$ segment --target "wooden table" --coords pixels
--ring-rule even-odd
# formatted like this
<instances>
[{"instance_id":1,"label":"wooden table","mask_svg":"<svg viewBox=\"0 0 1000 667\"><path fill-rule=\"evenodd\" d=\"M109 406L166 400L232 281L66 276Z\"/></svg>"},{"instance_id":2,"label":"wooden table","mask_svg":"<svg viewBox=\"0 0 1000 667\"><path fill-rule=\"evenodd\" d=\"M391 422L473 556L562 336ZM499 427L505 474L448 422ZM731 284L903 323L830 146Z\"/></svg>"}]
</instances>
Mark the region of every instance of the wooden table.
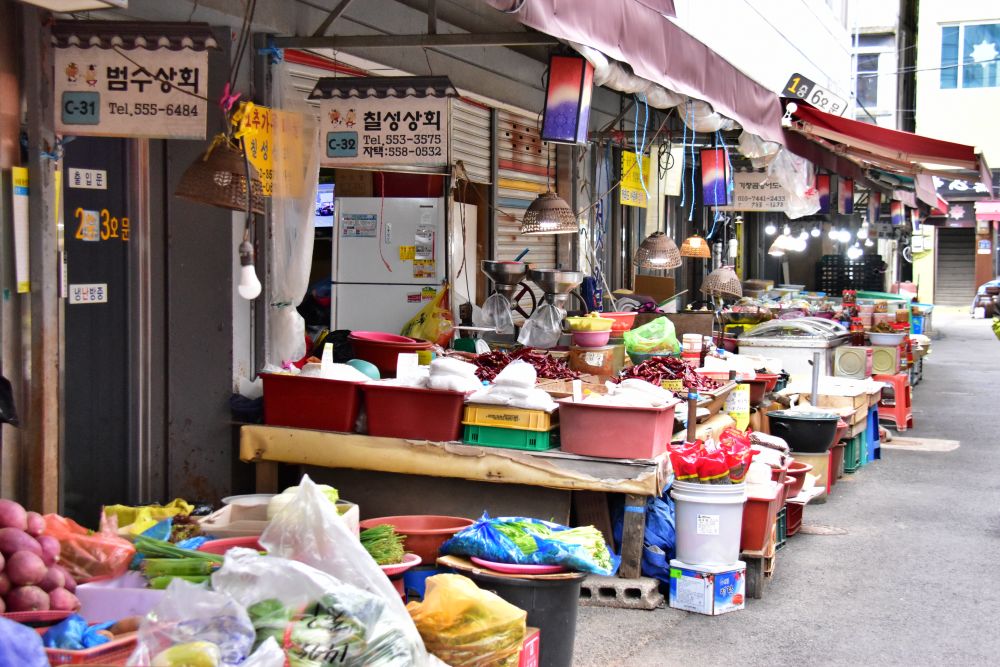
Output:
<instances>
[{"instance_id":1,"label":"wooden table","mask_svg":"<svg viewBox=\"0 0 1000 667\"><path fill-rule=\"evenodd\" d=\"M643 545L646 498L660 495L672 471L667 454L648 460L626 460L585 457L554 450L538 452L472 446L454 442L432 442L270 426L246 425L241 428L240 460L256 464L256 488L261 493L278 492L278 464L288 464L373 471L506 484L537 486L589 494L621 493L626 495L626 509L624 518L621 577L639 577ZM698 425L698 438L715 437L734 422L729 416L719 414ZM602 500L604 496L590 496Z\"/></svg>"}]
</instances>

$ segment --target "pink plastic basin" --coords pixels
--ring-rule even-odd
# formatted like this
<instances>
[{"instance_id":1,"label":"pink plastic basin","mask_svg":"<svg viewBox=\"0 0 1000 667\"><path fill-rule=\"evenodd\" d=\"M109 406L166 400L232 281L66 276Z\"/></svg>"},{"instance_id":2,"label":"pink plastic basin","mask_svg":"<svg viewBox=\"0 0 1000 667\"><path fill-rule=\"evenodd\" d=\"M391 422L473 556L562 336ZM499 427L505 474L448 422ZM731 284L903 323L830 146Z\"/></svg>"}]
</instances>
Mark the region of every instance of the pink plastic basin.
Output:
<instances>
[{"instance_id":1,"label":"pink plastic basin","mask_svg":"<svg viewBox=\"0 0 1000 667\"><path fill-rule=\"evenodd\" d=\"M637 314L636 312L601 312L599 317L609 318L616 321L612 326L611 331L616 333L620 333L629 330L633 327Z\"/></svg>"},{"instance_id":2,"label":"pink plastic basin","mask_svg":"<svg viewBox=\"0 0 1000 667\"><path fill-rule=\"evenodd\" d=\"M227 538L207 541L198 548L198 551L219 555L223 555L229 550L233 548L246 548L260 551L264 550L259 541L259 536L254 537L241 537Z\"/></svg>"},{"instance_id":3,"label":"pink plastic basin","mask_svg":"<svg viewBox=\"0 0 1000 667\"><path fill-rule=\"evenodd\" d=\"M574 344L580 347L590 348L597 347L602 347L607 345L613 331L607 331L596 332L586 331L579 331L573 332L573 340Z\"/></svg>"},{"instance_id":4,"label":"pink plastic basin","mask_svg":"<svg viewBox=\"0 0 1000 667\"><path fill-rule=\"evenodd\" d=\"M561 451L581 455L608 458L635 459L652 459L665 452L673 432L674 412L678 401L662 408L642 408L620 407L589 403L575 403L569 399L559 400Z\"/></svg>"},{"instance_id":5,"label":"pink plastic basin","mask_svg":"<svg viewBox=\"0 0 1000 667\"><path fill-rule=\"evenodd\" d=\"M417 340L409 337L384 332L366 331L352 331L349 336L356 340L390 343L417 343Z\"/></svg>"}]
</instances>

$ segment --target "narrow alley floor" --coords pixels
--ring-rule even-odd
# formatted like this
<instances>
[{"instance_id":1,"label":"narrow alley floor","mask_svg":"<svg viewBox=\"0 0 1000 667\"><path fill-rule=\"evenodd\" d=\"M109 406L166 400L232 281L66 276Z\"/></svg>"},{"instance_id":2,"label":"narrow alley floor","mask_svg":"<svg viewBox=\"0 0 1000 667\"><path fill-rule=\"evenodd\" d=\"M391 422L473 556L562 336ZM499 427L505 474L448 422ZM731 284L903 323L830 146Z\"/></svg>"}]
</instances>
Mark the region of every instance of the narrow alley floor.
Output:
<instances>
[{"instance_id":1,"label":"narrow alley floor","mask_svg":"<svg viewBox=\"0 0 1000 667\"><path fill-rule=\"evenodd\" d=\"M761 600L748 600L745 610L714 618L665 608L647 612L581 607L573 663L579 667L695 665L997 665L1000 652L1000 588L995 577L1000 569L1000 347L987 320L971 320L967 313L935 313L933 354L925 360L923 382L914 389L914 428L901 435L908 438L957 440L961 445L948 451L922 443L909 448L883 447L881 459L842 479L827 504L805 507L804 525L835 527L847 532L839 535L798 534L778 554L775 573Z\"/></svg>"}]
</instances>

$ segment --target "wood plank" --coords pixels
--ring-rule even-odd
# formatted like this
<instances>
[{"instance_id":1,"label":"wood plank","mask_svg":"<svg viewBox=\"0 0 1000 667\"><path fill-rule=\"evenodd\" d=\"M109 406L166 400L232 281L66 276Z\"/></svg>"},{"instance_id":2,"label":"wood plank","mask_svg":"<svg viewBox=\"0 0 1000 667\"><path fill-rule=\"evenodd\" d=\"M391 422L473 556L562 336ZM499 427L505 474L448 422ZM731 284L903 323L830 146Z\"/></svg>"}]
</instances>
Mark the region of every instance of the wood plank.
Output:
<instances>
[{"instance_id":1,"label":"wood plank","mask_svg":"<svg viewBox=\"0 0 1000 667\"><path fill-rule=\"evenodd\" d=\"M622 560L619 572L620 577L629 579L641 577L641 560L644 546L645 512L646 498L632 494L626 494L622 541Z\"/></svg>"},{"instance_id":2,"label":"wood plank","mask_svg":"<svg viewBox=\"0 0 1000 667\"><path fill-rule=\"evenodd\" d=\"M275 462L263 461L259 461L255 467L255 487L257 493L279 493L279 487L278 476L279 468L279 464Z\"/></svg>"}]
</instances>

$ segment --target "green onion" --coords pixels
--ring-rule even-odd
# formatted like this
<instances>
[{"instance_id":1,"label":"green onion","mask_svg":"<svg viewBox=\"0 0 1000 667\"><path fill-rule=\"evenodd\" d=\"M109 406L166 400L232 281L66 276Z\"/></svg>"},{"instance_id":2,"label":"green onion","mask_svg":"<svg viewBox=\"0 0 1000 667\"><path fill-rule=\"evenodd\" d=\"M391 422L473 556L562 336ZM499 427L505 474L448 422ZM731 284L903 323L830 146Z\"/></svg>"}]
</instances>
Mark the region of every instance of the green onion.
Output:
<instances>
[{"instance_id":1,"label":"green onion","mask_svg":"<svg viewBox=\"0 0 1000 667\"><path fill-rule=\"evenodd\" d=\"M362 545L379 565L395 564L400 562L404 559L403 537L398 535L392 525L384 524L361 531L360 540Z\"/></svg>"},{"instance_id":2,"label":"green onion","mask_svg":"<svg viewBox=\"0 0 1000 667\"><path fill-rule=\"evenodd\" d=\"M134 541L137 551L147 558L188 558L199 559L221 564L225 560L222 556L194 550L180 548L168 542L143 536L137 536Z\"/></svg>"}]
</instances>

